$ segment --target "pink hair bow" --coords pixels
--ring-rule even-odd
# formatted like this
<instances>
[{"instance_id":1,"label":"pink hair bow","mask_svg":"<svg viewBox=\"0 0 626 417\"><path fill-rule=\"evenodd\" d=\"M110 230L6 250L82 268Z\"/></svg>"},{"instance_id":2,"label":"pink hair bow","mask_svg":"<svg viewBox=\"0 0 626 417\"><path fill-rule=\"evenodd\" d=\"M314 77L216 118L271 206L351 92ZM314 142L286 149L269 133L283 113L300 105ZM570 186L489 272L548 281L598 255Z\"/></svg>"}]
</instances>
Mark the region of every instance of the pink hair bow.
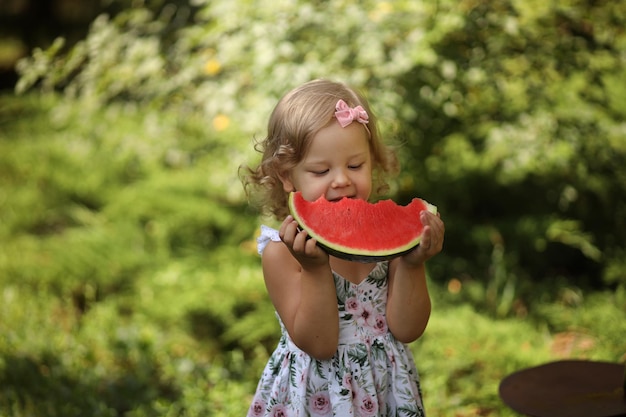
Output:
<instances>
[{"instance_id":1,"label":"pink hair bow","mask_svg":"<svg viewBox=\"0 0 626 417\"><path fill-rule=\"evenodd\" d=\"M350 125L354 120L365 125L368 123L369 116L362 106L357 106L353 108L349 107L347 103L341 99L336 103L336 109L335 116L342 128Z\"/></svg>"}]
</instances>

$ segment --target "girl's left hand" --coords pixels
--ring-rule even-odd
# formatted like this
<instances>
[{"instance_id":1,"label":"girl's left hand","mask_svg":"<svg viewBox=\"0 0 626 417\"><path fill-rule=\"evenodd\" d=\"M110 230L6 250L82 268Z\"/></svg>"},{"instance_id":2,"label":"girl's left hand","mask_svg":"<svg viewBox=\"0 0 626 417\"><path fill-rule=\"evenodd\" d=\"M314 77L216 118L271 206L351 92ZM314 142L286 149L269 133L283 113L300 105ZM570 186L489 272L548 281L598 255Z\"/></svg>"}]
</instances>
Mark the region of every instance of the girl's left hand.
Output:
<instances>
[{"instance_id":1,"label":"girl's left hand","mask_svg":"<svg viewBox=\"0 0 626 417\"><path fill-rule=\"evenodd\" d=\"M420 220L425 226L421 242L415 249L402 257L404 261L412 265L418 265L423 263L430 258L441 252L443 245L445 229L445 225L441 219L439 213L435 214L423 210L420 214Z\"/></svg>"}]
</instances>

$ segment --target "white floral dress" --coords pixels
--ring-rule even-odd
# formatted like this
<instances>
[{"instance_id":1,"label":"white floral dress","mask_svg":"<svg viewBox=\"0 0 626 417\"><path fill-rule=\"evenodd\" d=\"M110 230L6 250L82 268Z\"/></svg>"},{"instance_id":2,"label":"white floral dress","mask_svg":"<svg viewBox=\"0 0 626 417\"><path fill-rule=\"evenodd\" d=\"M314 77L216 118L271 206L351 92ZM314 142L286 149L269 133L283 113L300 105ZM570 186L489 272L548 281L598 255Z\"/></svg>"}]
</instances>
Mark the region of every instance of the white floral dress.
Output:
<instances>
[{"instance_id":1,"label":"white floral dress","mask_svg":"<svg viewBox=\"0 0 626 417\"><path fill-rule=\"evenodd\" d=\"M271 416L280 417L332 416L339 417L408 416L417 417L425 415L422 403L418 376L412 355L408 347L396 340L387 327L386 318L387 282L388 262L379 262L365 280L356 285L333 272L337 293L340 328L339 347L334 357L328 360L316 360L298 348L291 339L279 317L282 335L264 370L247 417ZM270 240L280 241L276 230L264 226L257 243L260 254Z\"/></svg>"}]
</instances>

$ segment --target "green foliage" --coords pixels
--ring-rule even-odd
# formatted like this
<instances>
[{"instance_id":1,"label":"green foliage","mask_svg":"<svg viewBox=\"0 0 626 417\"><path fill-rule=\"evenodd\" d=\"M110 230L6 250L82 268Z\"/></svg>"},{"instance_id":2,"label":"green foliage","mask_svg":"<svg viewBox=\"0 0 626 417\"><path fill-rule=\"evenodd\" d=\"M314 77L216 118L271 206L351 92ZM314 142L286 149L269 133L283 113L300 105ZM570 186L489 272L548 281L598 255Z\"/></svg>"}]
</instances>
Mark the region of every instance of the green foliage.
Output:
<instances>
[{"instance_id":1,"label":"green foliage","mask_svg":"<svg viewBox=\"0 0 626 417\"><path fill-rule=\"evenodd\" d=\"M497 381L514 370L568 355L623 362L626 276L626 165L624 28L626 7L619 2L367 1L195 1L192 6L155 1L153 9L138 6L96 19L84 41L68 47L59 39L49 50L37 50L19 64L18 97L0 97L0 329L0 410L10 416L243 416L262 368L277 339L277 324L263 285L253 237L259 219L248 209L237 174L238 165L254 161L251 137L260 135L277 97L299 83L319 76L343 80L363 89L371 99L385 133L398 144L405 171L394 183L393 197L401 201L417 195L437 204L448 228L444 253L429 263L435 309L426 335L413 346L432 415L512 415L497 399ZM556 347L563 336L584 341L568 351Z\"/></svg>"},{"instance_id":2,"label":"green foliage","mask_svg":"<svg viewBox=\"0 0 626 417\"><path fill-rule=\"evenodd\" d=\"M233 132L207 140L208 130L197 116L183 119L113 105L104 111L83 112L81 107L62 105L54 95L29 96L20 99L3 97L0 143L0 219L0 274L3 341L0 345L0 408L14 416L117 416L206 415L225 411L224 402L247 396L267 354L267 345L278 329L272 319L260 324L251 319L260 313L271 313L271 303L266 299L255 250L249 243L256 222L232 184L237 182L237 150L231 146ZM248 401L227 409L243 415Z\"/></svg>"},{"instance_id":3,"label":"green foliage","mask_svg":"<svg viewBox=\"0 0 626 417\"><path fill-rule=\"evenodd\" d=\"M218 128L234 122L245 135L259 135L277 97L294 86L311 78L328 77L343 80L367 91L388 135L398 134L405 171L396 182L395 197L402 201L419 194L438 205L449 225L445 256L433 266L434 276L489 281L496 234L505 251L504 264L517 281L564 277L597 285L625 285L622 244L626 231L626 135L623 128L626 62L623 55L625 7L619 3L542 2L387 2L369 1L358 5L342 0L321 4L306 1L262 3L243 1L199 2L176 13L167 8L130 8L111 19L103 15L94 22L88 37L66 53L60 41L47 51L35 51L32 57L20 63L19 92L38 84L45 91L61 90L88 111L108 103L171 110L181 118L200 113ZM194 24L180 25L184 10ZM343 16L339 25L326 24L335 16Z\"/></svg>"},{"instance_id":4,"label":"green foliage","mask_svg":"<svg viewBox=\"0 0 626 417\"><path fill-rule=\"evenodd\" d=\"M465 288L453 291L444 291L439 287L432 288L434 303L432 316L424 336L413 346L430 412L435 415L448 415L473 416L480 415L511 416L518 415L503 408L497 394L499 382L508 374L527 367L565 358L583 358L592 360L624 362L624 347L623 336L626 331L626 293L622 290L611 292L584 293L578 288L559 282L556 302L548 302L547 290L542 286L535 284L536 301L528 312L521 304L516 306L518 319L511 318L495 320L473 309L468 299L477 291L485 292L485 288Z\"/></svg>"},{"instance_id":5,"label":"green foliage","mask_svg":"<svg viewBox=\"0 0 626 417\"><path fill-rule=\"evenodd\" d=\"M193 9L182 8L180 13L191 12L190 24L177 28L180 17L177 13L156 13L145 8L129 8L113 18L103 15L94 21L86 39L66 51L61 40L46 51L37 50L17 66L21 76L16 89L20 93L36 85L45 91L61 90L69 97L80 100L87 110L109 102L133 100L149 105L201 110L209 120L225 114L247 132L260 133L278 97L298 84L316 77L332 77L365 89L375 100L379 115L387 125L402 120L410 110L404 105L406 90L396 81L417 64L434 65L438 59L432 46L449 30L462 24L462 15L448 10L439 15L442 5L409 1L383 2L372 0L358 4L344 0L316 4L305 0L273 2L247 1L217 2L200 0L195 2ZM328 25L329 16L343 16L341 25Z\"/></svg>"},{"instance_id":6,"label":"green foliage","mask_svg":"<svg viewBox=\"0 0 626 417\"><path fill-rule=\"evenodd\" d=\"M484 280L486 270L495 268L490 255L501 244L509 255L505 265L512 275L525 280L555 279L562 276L583 283L602 285L624 284L623 254L621 248L626 228L626 134L623 128L624 102L615 96L626 87L626 62L621 52L625 39L623 29L626 7L618 4L574 2L462 2L458 7L467 14L461 25L449 31L433 47L439 59L435 65L416 65L398 81L411 93L407 95L407 105L416 110L402 125L409 152L402 154L408 168L399 194L407 198L418 192L437 202L448 221L446 251L449 258L440 258L441 274ZM461 263L454 267L458 255L472 253L474 266Z\"/></svg>"}]
</instances>

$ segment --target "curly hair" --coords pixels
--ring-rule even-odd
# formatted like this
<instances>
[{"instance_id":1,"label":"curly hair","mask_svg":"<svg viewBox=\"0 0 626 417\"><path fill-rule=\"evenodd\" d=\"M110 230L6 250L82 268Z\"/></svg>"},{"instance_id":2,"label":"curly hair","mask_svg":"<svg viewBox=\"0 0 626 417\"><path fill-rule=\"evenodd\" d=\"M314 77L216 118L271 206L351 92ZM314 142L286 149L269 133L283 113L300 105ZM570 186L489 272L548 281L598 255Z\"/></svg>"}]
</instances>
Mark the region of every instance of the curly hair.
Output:
<instances>
[{"instance_id":1,"label":"curly hair","mask_svg":"<svg viewBox=\"0 0 626 417\"><path fill-rule=\"evenodd\" d=\"M375 118L370 109L367 100L359 93L342 83L319 79L305 83L289 92L281 98L271 114L268 124L267 135L264 139L255 143L255 149L262 154L261 162L255 167L244 167L240 172L245 192L254 204L259 206L262 213L272 215L277 219L283 219L288 213L288 194L284 190L280 178L298 164L305 156L313 137L334 118L335 107L338 100L342 98L350 107L362 106L369 115L368 129L370 133L369 142L373 168L373 179L378 193L383 192L389 187L383 177L397 171L398 165L396 155L389 146L384 145L379 135Z\"/></svg>"}]
</instances>

